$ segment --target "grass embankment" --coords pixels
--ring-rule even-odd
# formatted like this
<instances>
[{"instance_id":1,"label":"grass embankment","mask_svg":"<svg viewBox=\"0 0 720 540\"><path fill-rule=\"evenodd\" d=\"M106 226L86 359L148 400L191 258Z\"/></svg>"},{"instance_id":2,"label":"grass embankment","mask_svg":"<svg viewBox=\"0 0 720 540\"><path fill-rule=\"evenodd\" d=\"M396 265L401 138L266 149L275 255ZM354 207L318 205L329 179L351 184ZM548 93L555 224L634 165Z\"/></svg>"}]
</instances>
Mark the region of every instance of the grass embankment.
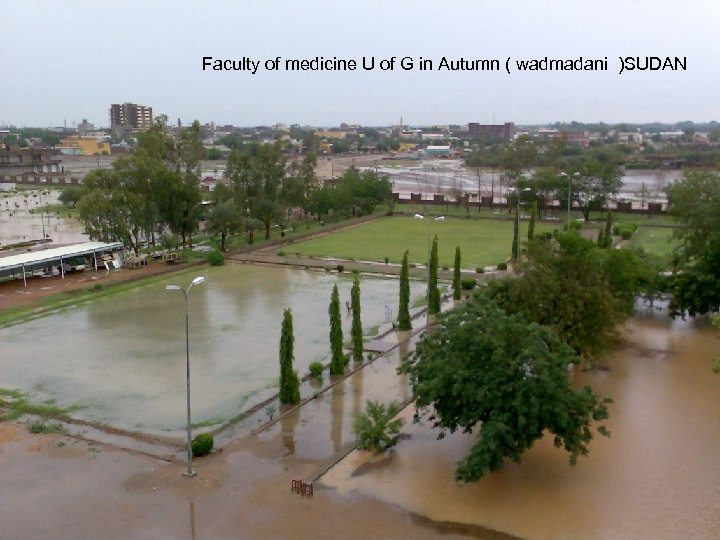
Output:
<instances>
[{"instance_id":1,"label":"grass embankment","mask_svg":"<svg viewBox=\"0 0 720 540\"><path fill-rule=\"evenodd\" d=\"M85 288L75 289L40 298L35 302L5 309L0 312L0 328L33 320L46 315L52 312L76 306L90 301L124 292L139 287L170 280L168 272L160 275L144 276L126 281L105 285L100 283L96 283ZM195 269L184 269L171 273L173 281L179 276L197 271Z\"/></svg>"},{"instance_id":2,"label":"grass embankment","mask_svg":"<svg viewBox=\"0 0 720 540\"><path fill-rule=\"evenodd\" d=\"M392 263L400 263L405 250L409 250L409 262L423 264L427 261L428 239L428 222L408 216L393 216L319 238L294 244L284 249L288 252L320 257L332 257L383 262L386 256ZM445 221L430 221L431 235L437 235L440 266L451 268L454 262L455 247L460 246L462 254L462 267L467 268L496 265L510 258L513 233L513 221L460 219L448 217ZM537 223L536 233L557 229L559 224ZM527 238L528 222L522 221L520 227L521 241Z\"/></svg>"}]
</instances>

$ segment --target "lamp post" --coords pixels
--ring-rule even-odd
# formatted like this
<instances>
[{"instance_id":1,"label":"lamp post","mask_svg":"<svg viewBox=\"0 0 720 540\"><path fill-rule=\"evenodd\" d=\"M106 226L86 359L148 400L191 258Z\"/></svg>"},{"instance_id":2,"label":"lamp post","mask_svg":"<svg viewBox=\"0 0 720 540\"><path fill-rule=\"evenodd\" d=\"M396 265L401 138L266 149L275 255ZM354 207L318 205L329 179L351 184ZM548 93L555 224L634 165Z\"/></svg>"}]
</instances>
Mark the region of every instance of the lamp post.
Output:
<instances>
[{"instance_id":1,"label":"lamp post","mask_svg":"<svg viewBox=\"0 0 720 540\"><path fill-rule=\"evenodd\" d=\"M522 190L518 187L514 188L510 187L509 191L515 191L517 201L516 218L518 226L517 250L516 251L515 263L517 263L519 259L520 249L519 229L520 219L520 201L522 192L531 192L533 188L527 187L522 189Z\"/></svg>"},{"instance_id":2,"label":"lamp post","mask_svg":"<svg viewBox=\"0 0 720 540\"><path fill-rule=\"evenodd\" d=\"M186 392L187 414L187 470L183 475L189 477L193 477L196 473L192 469L191 424L190 387L190 368L189 345L189 326L188 303L188 295L192 286L203 283L205 279L204 276L198 276L193 279L189 286L185 289L178 285L167 285L165 290L181 290L185 299L185 324L186 346Z\"/></svg>"},{"instance_id":3,"label":"lamp post","mask_svg":"<svg viewBox=\"0 0 720 540\"><path fill-rule=\"evenodd\" d=\"M427 218L424 215L415 213L414 218L420 220L426 220L428 225L427 230L427 266L428 282L427 293L426 326L429 326L430 293L430 267L431 245L431 226L433 221L444 221L445 217L443 216L439 216L432 219Z\"/></svg>"},{"instance_id":4,"label":"lamp post","mask_svg":"<svg viewBox=\"0 0 720 540\"><path fill-rule=\"evenodd\" d=\"M560 172L559 176L568 178L568 190L567 213L567 230L570 231L571 209L571 203L572 181L573 177L577 178L579 176L579 172L575 172L571 176L564 172Z\"/></svg>"}]
</instances>

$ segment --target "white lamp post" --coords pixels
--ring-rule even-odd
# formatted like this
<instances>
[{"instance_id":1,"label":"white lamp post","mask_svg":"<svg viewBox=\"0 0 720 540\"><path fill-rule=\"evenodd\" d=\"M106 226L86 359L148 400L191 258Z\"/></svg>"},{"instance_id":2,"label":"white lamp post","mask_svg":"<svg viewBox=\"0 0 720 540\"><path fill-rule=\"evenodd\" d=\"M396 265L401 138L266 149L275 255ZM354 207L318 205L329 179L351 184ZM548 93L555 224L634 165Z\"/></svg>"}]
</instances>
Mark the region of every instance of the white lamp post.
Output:
<instances>
[{"instance_id":1,"label":"white lamp post","mask_svg":"<svg viewBox=\"0 0 720 540\"><path fill-rule=\"evenodd\" d=\"M439 216L432 219L427 219L424 215L416 213L413 218L420 220L426 220L428 225L427 230L427 271L428 277L427 298L426 321L426 326L429 326L430 290L430 273L431 237L431 226L433 221L444 221L445 217L443 216Z\"/></svg>"},{"instance_id":2,"label":"white lamp post","mask_svg":"<svg viewBox=\"0 0 720 540\"><path fill-rule=\"evenodd\" d=\"M568 192L567 215L567 229L569 232L570 228L571 202L572 180L573 177L577 178L579 176L579 172L575 172L572 176L568 175L564 172L562 172L558 175L562 177L567 177L568 181Z\"/></svg>"},{"instance_id":3,"label":"white lamp post","mask_svg":"<svg viewBox=\"0 0 720 540\"><path fill-rule=\"evenodd\" d=\"M192 470L191 425L190 385L190 368L189 345L189 327L188 304L188 295L192 286L203 283L205 279L202 275L193 279L189 286L185 289L178 285L167 285L165 290L177 290L182 291L185 299L185 323L186 345L186 386L187 420L187 470L183 475L189 477L193 477L196 473Z\"/></svg>"}]
</instances>

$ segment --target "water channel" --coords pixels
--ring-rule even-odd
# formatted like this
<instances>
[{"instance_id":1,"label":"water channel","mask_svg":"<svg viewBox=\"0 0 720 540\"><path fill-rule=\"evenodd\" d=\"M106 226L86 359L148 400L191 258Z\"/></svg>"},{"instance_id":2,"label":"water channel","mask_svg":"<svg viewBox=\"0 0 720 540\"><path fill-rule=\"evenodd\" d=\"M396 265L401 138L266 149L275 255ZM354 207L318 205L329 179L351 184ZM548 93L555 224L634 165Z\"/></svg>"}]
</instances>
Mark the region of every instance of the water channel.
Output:
<instances>
[{"instance_id":1,"label":"water channel","mask_svg":"<svg viewBox=\"0 0 720 540\"><path fill-rule=\"evenodd\" d=\"M717 451L720 440L720 377L712 373L712 358L720 353L720 339L706 321L672 321L663 313L643 310L626 324L626 342L608 359L608 371L575 373L576 385L590 384L600 394L614 398L608 426L612 433L610 439L598 436L591 442L589 456L579 458L576 468L568 465L566 454L553 446L551 437L545 437L523 456L521 464L507 463L502 471L489 475L475 484L463 485L453 481L454 464L466 454L474 441L474 435L453 434L440 441L427 423L412 424L412 407L403 411L408 423L404 430L411 438L402 440L390 458L375 463L369 454L355 451L322 478L323 484L342 492L371 496L437 522L471 524L525 538L538 539L580 538L627 539L713 539L720 538L720 469L717 465Z\"/></svg>"},{"instance_id":2,"label":"water channel","mask_svg":"<svg viewBox=\"0 0 720 540\"><path fill-rule=\"evenodd\" d=\"M36 403L51 400L57 407L82 407L71 414L75 417L154 434L182 429L184 420L185 370L184 303L181 291L165 291L166 283L187 284L197 272L170 275L163 281L109 296L28 322L0 330L0 387L22 390ZM296 368L301 376L307 373L309 362L326 358L329 351L328 307L334 282L339 286L345 340L349 340L350 317L344 303L350 300L351 276L332 273L232 264L222 267L203 267L206 282L192 289L189 298L193 421L210 425L235 416L250 405L277 392L278 348L283 311L287 306L293 310ZM398 281L389 279L363 278L361 284L363 325L366 330L387 320L397 313ZM422 283L411 283L412 298L424 296Z\"/></svg>"}]
</instances>

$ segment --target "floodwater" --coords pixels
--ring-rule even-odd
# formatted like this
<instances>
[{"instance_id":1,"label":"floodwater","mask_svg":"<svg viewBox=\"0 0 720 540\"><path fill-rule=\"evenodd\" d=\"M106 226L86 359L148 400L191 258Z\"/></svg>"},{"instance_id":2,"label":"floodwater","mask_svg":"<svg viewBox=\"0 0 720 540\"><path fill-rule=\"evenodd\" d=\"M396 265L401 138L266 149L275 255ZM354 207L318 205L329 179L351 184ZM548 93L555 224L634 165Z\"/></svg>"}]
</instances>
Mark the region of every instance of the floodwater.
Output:
<instances>
[{"instance_id":1,"label":"floodwater","mask_svg":"<svg viewBox=\"0 0 720 540\"><path fill-rule=\"evenodd\" d=\"M417 165L405 165L396 167L379 165L376 169L379 173L388 175L393 184L393 190L404 193L420 193L428 195L435 193L445 193L454 188L460 189L465 193L477 194L479 186L482 196L490 196L494 186L494 193L497 200L505 199L506 187L501 182L501 170L482 169L478 178L478 169L466 167L462 160L443 159L417 162ZM646 188L645 201L667 202L664 188L682 177L683 172L678 170L665 171L643 170L629 170L624 172L622 179L623 185L617 196L618 200L641 202L639 193L644 183Z\"/></svg>"},{"instance_id":2,"label":"floodwater","mask_svg":"<svg viewBox=\"0 0 720 540\"><path fill-rule=\"evenodd\" d=\"M34 403L50 400L58 407L82 406L72 414L77 418L98 421L116 427L154 433L182 430L185 419L185 356L184 301L181 291L165 291L166 280L109 296L23 324L0 329L0 387L17 389L28 393ZM277 391L279 338L283 312L286 307L293 309L296 369L302 377L307 372L309 363L315 360L327 361L329 350L328 306L333 284L338 282L345 339L349 340L350 317L344 306L350 298L351 276L291 269L232 264L222 267L201 269L207 282L192 288L189 297L191 377L193 422L213 425L232 417ZM360 281L363 323L365 330L385 322L397 309L398 282L394 280L365 278ZM187 285L199 271L166 277L167 283ZM412 298L423 296L423 284L412 282Z\"/></svg>"},{"instance_id":3,"label":"floodwater","mask_svg":"<svg viewBox=\"0 0 720 540\"><path fill-rule=\"evenodd\" d=\"M600 394L614 398L607 424L612 433L610 438L598 436L591 442L589 456L579 458L577 466L569 467L564 451L554 448L551 438L545 437L523 456L521 464L507 463L502 471L489 475L475 484L463 485L452 480L455 463L468 453L475 436L456 433L439 441L428 423L411 424L412 406L402 411L409 424L403 429L411 438L401 441L390 458L375 463L366 453L354 451L321 479L323 484L343 493L371 496L437 522L471 524L525 538L540 539L576 538L631 539L720 538L720 469L717 465L717 450L720 439L720 377L711 372L711 358L720 353L720 340L706 322L673 321L661 313L641 313L626 324L628 342L608 360L609 371L574 374L577 385L590 384Z\"/></svg>"},{"instance_id":4,"label":"floodwater","mask_svg":"<svg viewBox=\"0 0 720 540\"><path fill-rule=\"evenodd\" d=\"M47 213L41 212L46 204L57 204L60 190L34 189L20 192L0 194L0 247L21 242L42 241L44 231L46 239L54 245L62 245L85 242L89 241L89 237L85 234L83 224L76 218L68 218L66 214L60 213Z\"/></svg>"}]
</instances>

